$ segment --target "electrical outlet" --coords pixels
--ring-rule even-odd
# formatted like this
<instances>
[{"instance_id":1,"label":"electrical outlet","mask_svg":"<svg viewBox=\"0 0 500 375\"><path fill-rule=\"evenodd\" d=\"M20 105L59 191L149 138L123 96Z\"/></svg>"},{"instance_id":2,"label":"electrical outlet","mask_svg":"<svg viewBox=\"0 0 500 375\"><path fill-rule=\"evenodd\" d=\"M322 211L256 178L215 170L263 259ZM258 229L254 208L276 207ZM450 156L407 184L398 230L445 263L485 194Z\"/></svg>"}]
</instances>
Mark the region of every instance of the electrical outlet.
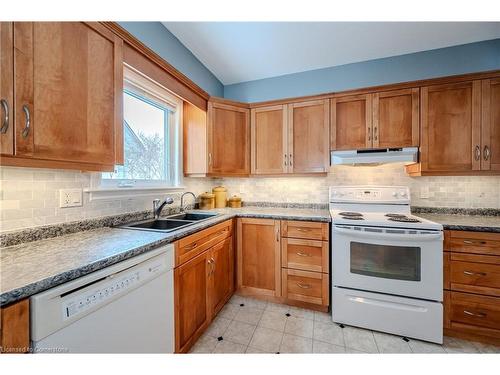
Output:
<instances>
[{"instance_id":1,"label":"electrical outlet","mask_svg":"<svg viewBox=\"0 0 500 375\"><path fill-rule=\"evenodd\" d=\"M74 207L78 207L83 205L82 200L82 189L62 189L60 190L59 191L59 197L60 201L59 206L61 208Z\"/></svg>"},{"instance_id":2,"label":"electrical outlet","mask_svg":"<svg viewBox=\"0 0 500 375\"><path fill-rule=\"evenodd\" d=\"M422 186L420 189L420 198L423 199L428 199L429 197L429 187L427 186Z\"/></svg>"}]
</instances>

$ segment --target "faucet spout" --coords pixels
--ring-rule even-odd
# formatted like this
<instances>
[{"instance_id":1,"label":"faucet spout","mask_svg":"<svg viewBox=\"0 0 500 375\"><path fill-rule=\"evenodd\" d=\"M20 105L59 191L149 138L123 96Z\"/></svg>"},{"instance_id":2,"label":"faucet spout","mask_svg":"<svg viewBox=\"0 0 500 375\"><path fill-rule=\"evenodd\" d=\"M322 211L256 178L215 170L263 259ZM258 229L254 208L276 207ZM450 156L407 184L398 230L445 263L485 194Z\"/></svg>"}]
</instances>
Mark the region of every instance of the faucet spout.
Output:
<instances>
[{"instance_id":1,"label":"faucet spout","mask_svg":"<svg viewBox=\"0 0 500 375\"><path fill-rule=\"evenodd\" d=\"M196 201L196 197L194 193L192 192L186 192L181 195L180 209L182 213L184 210L184 197L187 195L192 195L195 203Z\"/></svg>"},{"instance_id":2,"label":"faucet spout","mask_svg":"<svg viewBox=\"0 0 500 375\"><path fill-rule=\"evenodd\" d=\"M173 198L169 197L167 197L162 203L160 199L157 199L153 200L153 209L154 219L158 219L160 216L163 209L165 205L170 204L171 204L174 202Z\"/></svg>"}]
</instances>

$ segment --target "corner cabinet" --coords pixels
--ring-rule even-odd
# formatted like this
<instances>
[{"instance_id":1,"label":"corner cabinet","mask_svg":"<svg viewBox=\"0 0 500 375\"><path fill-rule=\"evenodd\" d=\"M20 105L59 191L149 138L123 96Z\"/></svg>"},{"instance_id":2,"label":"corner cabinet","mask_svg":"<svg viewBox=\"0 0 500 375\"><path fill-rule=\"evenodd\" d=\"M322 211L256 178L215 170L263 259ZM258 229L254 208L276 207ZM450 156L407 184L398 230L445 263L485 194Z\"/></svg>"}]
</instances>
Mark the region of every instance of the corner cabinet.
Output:
<instances>
[{"instance_id":1,"label":"corner cabinet","mask_svg":"<svg viewBox=\"0 0 500 375\"><path fill-rule=\"evenodd\" d=\"M79 169L84 170L112 171L115 164L123 164L122 96L123 80L122 51L123 41L101 24L81 22L16 22L12 25L3 22L1 27L2 43L2 99L9 89L8 80L12 77L14 93L10 120L14 130L13 136L2 138L2 152L13 156L2 158L2 165ZM13 39L13 61L11 70L9 51L10 35Z\"/></svg>"},{"instance_id":2,"label":"corner cabinet","mask_svg":"<svg viewBox=\"0 0 500 375\"><path fill-rule=\"evenodd\" d=\"M208 174L214 176L248 176L250 173L250 110L246 107L221 103L209 100L208 105Z\"/></svg>"}]
</instances>

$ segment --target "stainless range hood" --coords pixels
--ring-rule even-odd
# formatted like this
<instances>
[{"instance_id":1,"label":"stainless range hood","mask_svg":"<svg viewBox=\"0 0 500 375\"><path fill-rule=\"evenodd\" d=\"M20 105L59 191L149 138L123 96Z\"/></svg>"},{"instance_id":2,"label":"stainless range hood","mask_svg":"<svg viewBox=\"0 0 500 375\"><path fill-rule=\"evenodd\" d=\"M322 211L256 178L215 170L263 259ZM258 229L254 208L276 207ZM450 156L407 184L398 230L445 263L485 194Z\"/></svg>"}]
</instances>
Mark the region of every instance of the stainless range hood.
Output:
<instances>
[{"instance_id":1,"label":"stainless range hood","mask_svg":"<svg viewBox=\"0 0 500 375\"><path fill-rule=\"evenodd\" d=\"M418 147L409 147L407 148L397 148L379 149L359 150L337 151L331 151L331 165L353 165L380 164L398 162L403 162L409 164L414 163L418 161Z\"/></svg>"}]
</instances>

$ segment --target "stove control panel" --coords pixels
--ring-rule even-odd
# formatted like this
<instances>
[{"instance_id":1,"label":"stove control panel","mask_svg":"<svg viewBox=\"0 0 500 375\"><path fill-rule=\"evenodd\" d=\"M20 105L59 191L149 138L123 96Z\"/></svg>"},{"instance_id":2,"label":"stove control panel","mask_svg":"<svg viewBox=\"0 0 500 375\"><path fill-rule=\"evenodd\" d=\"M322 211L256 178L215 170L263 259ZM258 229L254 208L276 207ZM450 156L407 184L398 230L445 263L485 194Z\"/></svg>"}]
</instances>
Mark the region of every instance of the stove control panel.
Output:
<instances>
[{"instance_id":1,"label":"stove control panel","mask_svg":"<svg viewBox=\"0 0 500 375\"><path fill-rule=\"evenodd\" d=\"M385 204L409 204L410 195L408 187L398 186L332 186L330 189L330 202L335 203L362 203Z\"/></svg>"}]
</instances>

